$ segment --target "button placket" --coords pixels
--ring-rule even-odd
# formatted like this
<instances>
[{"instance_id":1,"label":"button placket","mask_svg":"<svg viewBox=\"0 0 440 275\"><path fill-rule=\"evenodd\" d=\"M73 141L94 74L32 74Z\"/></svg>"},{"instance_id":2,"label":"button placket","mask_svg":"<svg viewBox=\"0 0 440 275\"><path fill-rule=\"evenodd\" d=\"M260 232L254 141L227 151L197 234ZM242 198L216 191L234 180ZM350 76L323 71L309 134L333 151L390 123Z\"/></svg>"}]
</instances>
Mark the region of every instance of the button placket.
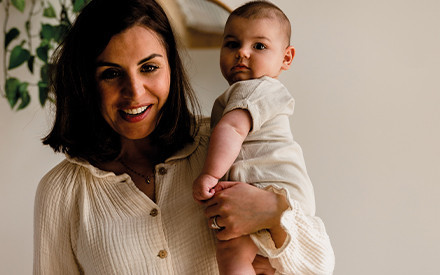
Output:
<instances>
[{"instance_id":1,"label":"button placket","mask_svg":"<svg viewBox=\"0 0 440 275\"><path fill-rule=\"evenodd\" d=\"M159 171L159 175L163 176L164 175L167 173L167 169L164 167L160 167L158 173Z\"/></svg>"},{"instance_id":2,"label":"button placket","mask_svg":"<svg viewBox=\"0 0 440 275\"><path fill-rule=\"evenodd\" d=\"M167 191L168 193L167 188L163 187L167 185L166 181L168 180L169 175L172 175L172 169L169 165L165 164L162 164L156 168L156 176L155 180L156 186L156 199L159 203L163 197L167 195L163 193Z\"/></svg>"}]
</instances>

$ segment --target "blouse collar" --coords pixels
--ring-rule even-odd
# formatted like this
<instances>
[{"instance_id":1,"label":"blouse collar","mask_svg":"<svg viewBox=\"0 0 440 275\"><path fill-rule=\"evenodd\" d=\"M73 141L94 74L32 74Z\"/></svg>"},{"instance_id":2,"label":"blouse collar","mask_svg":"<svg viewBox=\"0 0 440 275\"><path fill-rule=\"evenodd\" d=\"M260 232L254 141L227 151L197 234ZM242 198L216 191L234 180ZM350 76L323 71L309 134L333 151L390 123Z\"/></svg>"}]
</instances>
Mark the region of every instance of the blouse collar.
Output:
<instances>
[{"instance_id":1,"label":"blouse collar","mask_svg":"<svg viewBox=\"0 0 440 275\"><path fill-rule=\"evenodd\" d=\"M199 129L197 134L192 143L188 144L183 148L165 160L165 163L181 159L187 158L195 152L199 145L203 137L209 137L209 118L202 118L198 120L199 125ZM115 176L115 173L110 171L105 171L98 168L89 163L88 161L81 158L71 157L66 154L66 159L70 162L78 165L83 167L87 169L95 176L99 178L104 178L110 176ZM124 176L125 174L119 175Z\"/></svg>"}]
</instances>

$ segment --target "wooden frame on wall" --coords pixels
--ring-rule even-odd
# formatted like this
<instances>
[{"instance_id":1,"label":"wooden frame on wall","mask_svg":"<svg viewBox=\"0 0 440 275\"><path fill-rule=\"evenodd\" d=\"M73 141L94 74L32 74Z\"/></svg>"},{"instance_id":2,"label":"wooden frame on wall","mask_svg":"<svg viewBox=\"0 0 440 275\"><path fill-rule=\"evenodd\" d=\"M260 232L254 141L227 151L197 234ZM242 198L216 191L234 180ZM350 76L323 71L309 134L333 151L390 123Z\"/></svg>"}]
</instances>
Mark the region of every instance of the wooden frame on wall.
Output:
<instances>
[{"instance_id":1,"label":"wooden frame on wall","mask_svg":"<svg viewBox=\"0 0 440 275\"><path fill-rule=\"evenodd\" d=\"M222 39L223 27L228 15L232 10L226 4L219 0L158 0L166 12L176 33L184 45L189 48L215 48L220 47ZM206 23L205 25L200 15L203 15L206 14ZM194 10L195 5L198 10ZM200 6L196 5L200 2Z\"/></svg>"}]
</instances>

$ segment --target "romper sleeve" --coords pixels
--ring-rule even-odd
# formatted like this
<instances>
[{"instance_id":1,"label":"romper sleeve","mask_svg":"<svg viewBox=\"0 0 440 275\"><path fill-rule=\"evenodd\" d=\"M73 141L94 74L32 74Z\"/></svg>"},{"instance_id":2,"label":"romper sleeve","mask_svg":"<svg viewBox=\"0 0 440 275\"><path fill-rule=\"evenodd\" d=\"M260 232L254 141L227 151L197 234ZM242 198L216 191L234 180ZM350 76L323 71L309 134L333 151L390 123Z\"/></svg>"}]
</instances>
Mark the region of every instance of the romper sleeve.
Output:
<instances>
[{"instance_id":1,"label":"romper sleeve","mask_svg":"<svg viewBox=\"0 0 440 275\"><path fill-rule=\"evenodd\" d=\"M257 246L261 255L268 257L271 264L276 270L276 274L332 274L334 269L335 262L335 258L333 250L323 222L319 217L313 216L305 215L299 203L290 198L288 190L274 186L269 186L265 189L286 197L289 205L288 209L284 212L281 218L281 226L286 231L287 235L285 242L280 248L276 248L270 234L267 230L262 230L256 233L250 235L254 242Z\"/></svg>"},{"instance_id":2,"label":"romper sleeve","mask_svg":"<svg viewBox=\"0 0 440 275\"><path fill-rule=\"evenodd\" d=\"M235 109L244 109L248 110L252 118L252 127L250 134L260 129L263 124L278 115L289 115L293 114L294 106L294 99L284 85L276 79L268 77L263 77L258 79L254 79L236 82L225 93L225 97L227 102L222 115L223 115Z\"/></svg>"},{"instance_id":3,"label":"romper sleeve","mask_svg":"<svg viewBox=\"0 0 440 275\"><path fill-rule=\"evenodd\" d=\"M34 216L34 263L33 272L35 275L39 274L52 275L64 274L68 275L72 274L80 274L80 269L76 262L71 241L71 224L75 221L73 207L72 195L74 192L72 185L68 183L73 179L72 175L68 168L70 166L66 160L54 168L42 178L38 186L35 199Z\"/></svg>"}]
</instances>

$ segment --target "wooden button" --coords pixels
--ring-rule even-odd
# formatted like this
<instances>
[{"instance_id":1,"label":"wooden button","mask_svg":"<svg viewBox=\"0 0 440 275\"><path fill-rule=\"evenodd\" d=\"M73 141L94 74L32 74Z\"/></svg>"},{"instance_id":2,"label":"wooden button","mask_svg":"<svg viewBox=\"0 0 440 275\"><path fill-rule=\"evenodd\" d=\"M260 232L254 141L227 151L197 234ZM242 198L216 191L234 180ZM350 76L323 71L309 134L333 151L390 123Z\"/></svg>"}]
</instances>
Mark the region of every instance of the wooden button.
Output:
<instances>
[{"instance_id":1,"label":"wooden button","mask_svg":"<svg viewBox=\"0 0 440 275\"><path fill-rule=\"evenodd\" d=\"M159 257L163 259L167 257L167 251L165 250L160 250L158 256Z\"/></svg>"},{"instance_id":2,"label":"wooden button","mask_svg":"<svg viewBox=\"0 0 440 275\"><path fill-rule=\"evenodd\" d=\"M161 175L165 175L167 173L167 169L163 167L162 166L159 170L159 174Z\"/></svg>"},{"instance_id":3,"label":"wooden button","mask_svg":"<svg viewBox=\"0 0 440 275\"><path fill-rule=\"evenodd\" d=\"M151 210L150 213L151 216L156 217L158 214L158 210L155 208Z\"/></svg>"}]
</instances>

